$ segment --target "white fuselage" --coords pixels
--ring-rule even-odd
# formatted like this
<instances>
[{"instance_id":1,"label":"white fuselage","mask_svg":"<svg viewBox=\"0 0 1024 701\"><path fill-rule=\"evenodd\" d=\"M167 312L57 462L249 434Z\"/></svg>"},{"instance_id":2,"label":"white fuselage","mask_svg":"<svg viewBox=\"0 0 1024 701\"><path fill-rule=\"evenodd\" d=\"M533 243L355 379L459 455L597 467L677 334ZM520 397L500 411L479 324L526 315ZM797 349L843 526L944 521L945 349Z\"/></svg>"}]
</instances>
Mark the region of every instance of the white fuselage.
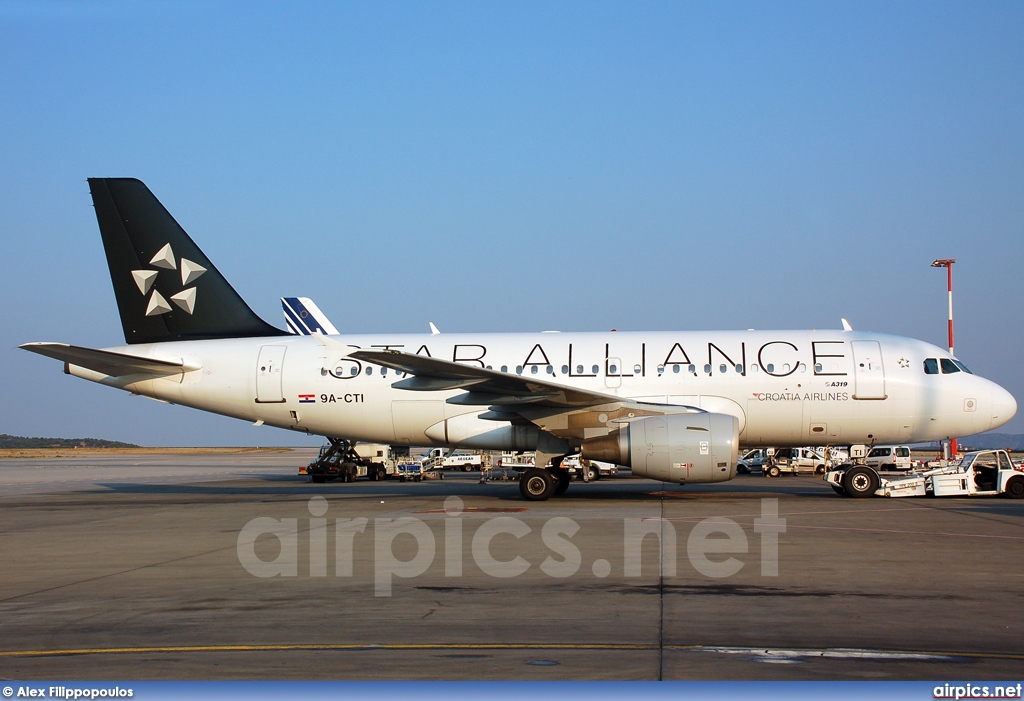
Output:
<instances>
[{"instance_id":1,"label":"white fuselage","mask_svg":"<svg viewBox=\"0 0 1024 701\"><path fill-rule=\"evenodd\" d=\"M783 446L921 442L970 435L996 428L1012 418L1017 408L1014 398L997 384L966 372L926 374L922 366L925 358L950 358L947 351L914 339L856 331L721 331L705 332L384 335L336 336L340 344L363 349L392 349L467 364L628 399L689 406L737 416L742 444ZM71 364L71 374L166 401L255 422L311 433L380 443L445 445L444 433L432 428L455 416L480 414L488 409L445 402L463 391L410 391L391 387L401 376L394 370L353 361L310 335L130 345L107 349L138 356L183 361L191 370L161 378L109 377Z\"/></svg>"}]
</instances>

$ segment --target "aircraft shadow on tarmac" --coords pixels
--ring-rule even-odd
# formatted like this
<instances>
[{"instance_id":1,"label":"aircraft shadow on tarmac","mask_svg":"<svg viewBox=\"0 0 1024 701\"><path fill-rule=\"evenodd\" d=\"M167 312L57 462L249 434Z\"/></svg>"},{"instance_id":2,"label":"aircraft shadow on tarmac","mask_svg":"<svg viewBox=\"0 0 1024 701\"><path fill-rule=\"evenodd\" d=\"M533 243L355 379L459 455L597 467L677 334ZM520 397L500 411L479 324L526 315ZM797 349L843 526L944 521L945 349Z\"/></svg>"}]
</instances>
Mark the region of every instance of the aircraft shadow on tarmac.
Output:
<instances>
[{"instance_id":1,"label":"aircraft shadow on tarmac","mask_svg":"<svg viewBox=\"0 0 1024 701\"><path fill-rule=\"evenodd\" d=\"M513 501L527 507L531 502L523 501L515 481L481 484L467 480L452 479L413 483L401 482L312 483L297 477L273 475L255 475L249 478L224 482L188 484L164 484L117 482L98 483L92 494L106 493L164 495L225 495L334 496L355 498L400 497L444 498L448 496L485 497L502 501ZM824 484L816 482L776 480L760 480L756 483L731 482L723 485L698 485L684 486L637 480L607 479L596 483L574 482L560 501L649 501L663 498L684 500L779 497L834 497Z\"/></svg>"}]
</instances>

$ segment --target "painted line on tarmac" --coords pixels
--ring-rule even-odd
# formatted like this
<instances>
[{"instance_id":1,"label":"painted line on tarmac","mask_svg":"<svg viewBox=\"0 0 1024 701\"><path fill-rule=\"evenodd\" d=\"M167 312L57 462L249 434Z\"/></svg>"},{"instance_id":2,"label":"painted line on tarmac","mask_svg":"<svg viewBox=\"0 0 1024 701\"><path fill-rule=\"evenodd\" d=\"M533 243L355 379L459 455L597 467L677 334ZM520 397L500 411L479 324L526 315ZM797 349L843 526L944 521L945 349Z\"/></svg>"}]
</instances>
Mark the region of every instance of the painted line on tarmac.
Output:
<instances>
[{"instance_id":1,"label":"painted line on tarmac","mask_svg":"<svg viewBox=\"0 0 1024 701\"><path fill-rule=\"evenodd\" d=\"M858 528L850 527L824 526L795 525L787 524L787 529L798 530L816 530L869 533L891 535L916 535L981 539L1009 540L1014 541L1024 541L1024 537L987 534L976 534L933 531L915 531L895 529Z\"/></svg>"},{"instance_id":2,"label":"painted line on tarmac","mask_svg":"<svg viewBox=\"0 0 1024 701\"><path fill-rule=\"evenodd\" d=\"M597 650L620 651L653 651L659 649L657 645L643 644L531 643L475 643L370 644L347 643L339 644L321 643L303 644L255 645L160 646L105 648L77 648L61 649L0 651L0 658L51 656L169 653L178 652L272 652L295 651L423 651L470 650Z\"/></svg>"},{"instance_id":3,"label":"painted line on tarmac","mask_svg":"<svg viewBox=\"0 0 1024 701\"><path fill-rule=\"evenodd\" d=\"M697 645L669 645L613 643L411 643L407 644L305 643L297 644L173 646L156 646L22 650L0 651L0 658L9 658L170 653L267 652L307 651L333 651L350 652L373 651L523 651L545 650L628 651L650 652L660 650L682 652L697 652L723 654L746 654L765 658L894 659L928 661L948 661L958 658L1024 660L1024 653L904 650L856 648L764 648Z\"/></svg>"}]
</instances>

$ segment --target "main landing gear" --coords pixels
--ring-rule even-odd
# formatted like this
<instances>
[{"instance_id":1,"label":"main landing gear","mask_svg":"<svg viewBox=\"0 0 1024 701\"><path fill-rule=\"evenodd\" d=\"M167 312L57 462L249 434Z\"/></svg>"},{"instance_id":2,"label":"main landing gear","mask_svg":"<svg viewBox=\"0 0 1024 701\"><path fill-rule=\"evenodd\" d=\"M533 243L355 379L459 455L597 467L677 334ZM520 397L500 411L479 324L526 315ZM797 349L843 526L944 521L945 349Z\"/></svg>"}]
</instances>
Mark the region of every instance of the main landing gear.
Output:
<instances>
[{"instance_id":1,"label":"main landing gear","mask_svg":"<svg viewBox=\"0 0 1024 701\"><path fill-rule=\"evenodd\" d=\"M570 472L561 466L562 457L552 459L552 467L548 469L534 467L526 469L521 475L519 481L519 487L522 497L529 501L544 501L549 499L553 496L559 496L565 493L569 487L571 480Z\"/></svg>"}]
</instances>

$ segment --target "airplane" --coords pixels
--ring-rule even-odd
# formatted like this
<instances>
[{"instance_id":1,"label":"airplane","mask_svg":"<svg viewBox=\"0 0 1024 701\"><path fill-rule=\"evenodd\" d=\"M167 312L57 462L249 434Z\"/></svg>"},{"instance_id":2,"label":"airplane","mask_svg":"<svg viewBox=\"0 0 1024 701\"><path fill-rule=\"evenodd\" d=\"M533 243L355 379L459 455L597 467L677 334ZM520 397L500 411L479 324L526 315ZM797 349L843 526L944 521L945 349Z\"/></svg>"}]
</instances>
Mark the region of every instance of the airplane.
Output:
<instances>
[{"instance_id":1,"label":"airplane","mask_svg":"<svg viewBox=\"0 0 1024 701\"><path fill-rule=\"evenodd\" d=\"M300 335L310 335L316 333L331 335L341 335L326 316L311 299L304 297L298 298L294 297L280 298L287 329L291 334Z\"/></svg>"},{"instance_id":2,"label":"airplane","mask_svg":"<svg viewBox=\"0 0 1024 701\"><path fill-rule=\"evenodd\" d=\"M315 333L321 333L329 335L341 335L327 317L311 299L306 297L289 297L280 299L288 333L299 335L311 335ZM433 322L428 322L432 334L436 335L442 333Z\"/></svg>"},{"instance_id":3,"label":"airplane","mask_svg":"<svg viewBox=\"0 0 1024 701\"><path fill-rule=\"evenodd\" d=\"M565 493L570 481L561 458L580 452L586 458L631 467L633 474L676 484L721 482L735 477L738 446L846 445L926 442L979 433L1003 425L1016 414L1016 399L1002 387L977 375L943 349L915 339L857 330L495 333L294 335L273 327L256 315L146 186L131 178L92 178L89 183L126 342L100 350L58 343L27 343L20 348L63 361L65 373L147 397L263 424L346 440L493 450L538 451L536 466L523 472L518 487L524 499L538 501Z\"/></svg>"}]
</instances>

